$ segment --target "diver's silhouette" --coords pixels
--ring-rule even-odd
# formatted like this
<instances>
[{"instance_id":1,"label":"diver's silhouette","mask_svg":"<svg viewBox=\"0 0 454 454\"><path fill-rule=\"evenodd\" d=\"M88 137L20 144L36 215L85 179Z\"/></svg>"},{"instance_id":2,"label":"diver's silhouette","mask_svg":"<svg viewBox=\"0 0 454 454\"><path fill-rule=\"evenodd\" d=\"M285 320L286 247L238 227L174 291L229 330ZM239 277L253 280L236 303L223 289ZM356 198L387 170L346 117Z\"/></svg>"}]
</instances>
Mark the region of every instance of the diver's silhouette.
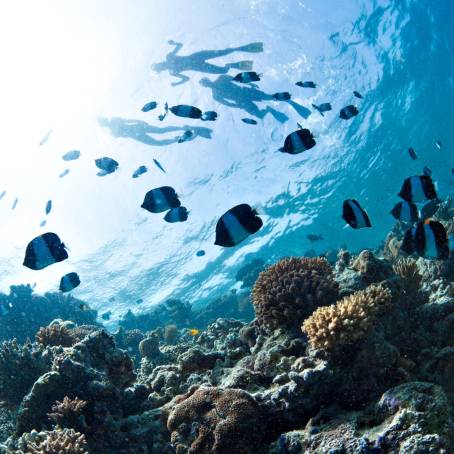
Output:
<instances>
[{"instance_id":1,"label":"diver's silhouette","mask_svg":"<svg viewBox=\"0 0 454 454\"><path fill-rule=\"evenodd\" d=\"M208 50L196 52L190 55L183 56L177 55L184 44L169 40L169 44L175 46L174 50L167 55L165 61L151 65L151 68L157 72L168 71L173 76L180 79L178 82L172 82L173 86L179 85L188 81L189 77L181 73L188 71L193 71L214 74L225 74L231 69L236 69L246 71L252 69L253 62L249 60L232 63L220 66L207 62L207 60L225 56L235 52L245 52L254 53L263 52L263 43L257 42L234 48L228 48L220 50Z\"/></svg>"},{"instance_id":2,"label":"diver's silhouette","mask_svg":"<svg viewBox=\"0 0 454 454\"><path fill-rule=\"evenodd\" d=\"M212 129L204 127L184 126L179 127L175 126L159 127L153 126L141 120L127 119L119 117L108 118L102 117L97 120L102 127L108 127L112 136L129 138L151 146L164 146L177 143L181 136L166 139L158 140L151 136L154 134L162 134L174 132L178 132L183 133L188 130L193 131L193 136L184 141L190 141L199 136L208 139L212 139Z\"/></svg>"},{"instance_id":3,"label":"diver's silhouette","mask_svg":"<svg viewBox=\"0 0 454 454\"><path fill-rule=\"evenodd\" d=\"M222 75L213 81L207 78L200 79L200 84L211 89L214 100L229 107L245 110L250 115L262 119L269 113L278 121L283 123L289 119L286 115L269 106L261 110L256 104L257 102L270 101L274 100L273 96L266 93L249 84L246 86L242 86L233 82L232 76Z\"/></svg>"}]
</instances>

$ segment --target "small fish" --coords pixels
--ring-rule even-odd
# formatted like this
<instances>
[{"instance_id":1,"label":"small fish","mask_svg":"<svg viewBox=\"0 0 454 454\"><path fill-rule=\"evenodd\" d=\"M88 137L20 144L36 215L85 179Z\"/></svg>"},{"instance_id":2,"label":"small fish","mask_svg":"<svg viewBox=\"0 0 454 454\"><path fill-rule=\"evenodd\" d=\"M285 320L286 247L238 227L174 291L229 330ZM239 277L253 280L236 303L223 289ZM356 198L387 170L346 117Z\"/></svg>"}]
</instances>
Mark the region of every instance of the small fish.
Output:
<instances>
[{"instance_id":1,"label":"small fish","mask_svg":"<svg viewBox=\"0 0 454 454\"><path fill-rule=\"evenodd\" d=\"M142 165L135 170L132 176L132 178L137 178L148 171L148 168L146 166Z\"/></svg>"},{"instance_id":2,"label":"small fish","mask_svg":"<svg viewBox=\"0 0 454 454\"><path fill-rule=\"evenodd\" d=\"M17 206L19 200L20 199L16 198L13 203L12 206L12 210L14 210Z\"/></svg>"},{"instance_id":3,"label":"small fish","mask_svg":"<svg viewBox=\"0 0 454 454\"><path fill-rule=\"evenodd\" d=\"M158 105L157 102L153 101L147 103L142 107L141 111L144 112L148 112L154 110L157 106Z\"/></svg>"},{"instance_id":4,"label":"small fish","mask_svg":"<svg viewBox=\"0 0 454 454\"><path fill-rule=\"evenodd\" d=\"M293 132L287 136L284 142L284 146L278 150L283 153L294 154L298 154L310 149L316 145L316 142L310 130L302 128L304 129L299 129Z\"/></svg>"},{"instance_id":5,"label":"small fish","mask_svg":"<svg viewBox=\"0 0 454 454\"><path fill-rule=\"evenodd\" d=\"M104 176L110 174L114 172L118 169L119 163L115 160L109 157L103 157L95 160L95 165L102 171L97 173L98 176Z\"/></svg>"},{"instance_id":6,"label":"small fish","mask_svg":"<svg viewBox=\"0 0 454 454\"><path fill-rule=\"evenodd\" d=\"M434 198L428 202L422 207L420 211L421 215L421 220L425 220L435 215L435 214L438 210L442 202L439 198Z\"/></svg>"},{"instance_id":7,"label":"small fish","mask_svg":"<svg viewBox=\"0 0 454 454\"><path fill-rule=\"evenodd\" d=\"M156 166L163 172L166 173L166 172L162 166L157 160L153 158L153 161Z\"/></svg>"},{"instance_id":8,"label":"small fish","mask_svg":"<svg viewBox=\"0 0 454 454\"><path fill-rule=\"evenodd\" d=\"M311 242L319 241L323 240L323 236L321 234L319 235L313 234L310 234L306 235L307 239Z\"/></svg>"},{"instance_id":9,"label":"small fish","mask_svg":"<svg viewBox=\"0 0 454 454\"><path fill-rule=\"evenodd\" d=\"M426 166L423 169L423 174L430 177L432 176L432 172L431 169Z\"/></svg>"},{"instance_id":10,"label":"small fish","mask_svg":"<svg viewBox=\"0 0 454 454\"><path fill-rule=\"evenodd\" d=\"M70 169L65 169L59 176L59 178L62 178L67 175L70 171Z\"/></svg>"},{"instance_id":11,"label":"small fish","mask_svg":"<svg viewBox=\"0 0 454 454\"><path fill-rule=\"evenodd\" d=\"M68 258L68 254L66 250L65 245L60 239L57 234L50 232L41 235L33 239L27 246L23 264L24 266L33 270L40 270L46 268L46 267L55 263L60 262Z\"/></svg>"},{"instance_id":12,"label":"small fish","mask_svg":"<svg viewBox=\"0 0 454 454\"><path fill-rule=\"evenodd\" d=\"M45 212L47 216L50 212L52 208L52 201L50 200L48 200L45 207Z\"/></svg>"},{"instance_id":13,"label":"small fish","mask_svg":"<svg viewBox=\"0 0 454 454\"><path fill-rule=\"evenodd\" d=\"M343 202L343 207L342 218L346 221L348 225L355 229L368 228L372 227L368 214L366 212L355 199L348 199Z\"/></svg>"},{"instance_id":14,"label":"small fish","mask_svg":"<svg viewBox=\"0 0 454 454\"><path fill-rule=\"evenodd\" d=\"M187 220L188 218L188 210L184 207L180 206L180 207L173 208L167 212L165 216L164 215L164 220L169 223L183 222Z\"/></svg>"},{"instance_id":15,"label":"small fish","mask_svg":"<svg viewBox=\"0 0 454 454\"><path fill-rule=\"evenodd\" d=\"M76 160L80 157L81 153L79 150L73 150L69 151L62 156L62 159L65 161L69 161Z\"/></svg>"},{"instance_id":16,"label":"small fish","mask_svg":"<svg viewBox=\"0 0 454 454\"><path fill-rule=\"evenodd\" d=\"M316 88L316 84L312 81L299 81L295 84L298 86L304 88Z\"/></svg>"},{"instance_id":17,"label":"small fish","mask_svg":"<svg viewBox=\"0 0 454 454\"><path fill-rule=\"evenodd\" d=\"M44 227L46 225L47 221L45 220L43 220L39 225L41 226L39 227Z\"/></svg>"},{"instance_id":18,"label":"small fish","mask_svg":"<svg viewBox=\"0 0 454 454\"><path fill-rule=\"evenodd\" d=\"M192 131L190 130L186 130L181 136L177 137L178 141L178 143L182 143L187 141L193 137L194 135Z\"/></svg>"},{"instance_id":19,"label":"small fish","mask_svg":"<svg viewBox=\"0 0 454 454\"><path fill-rule=\"evenodd\" d=\"M263 224L261 218L257 216L257 212L251 208L248 204L240 204L230 209L220 217L216 225L216 232L215 245L227 247L235 246L244 240L249 236L259 231Z\"/></svg>"},{"instance_id":20,"label":"small fish","mask_svg":"<svg viewBox=\"0 0 454 454\"><path fill-rule=\"evenodd\" d=\"M286 101L291 99L291 94L288 92L277 92L272 95L273 98L278 101Z\"/></svg>"},{"instance_id":21,"label":"small fish","mask_svg":"<svg viewBox=\"0 0 454 454\"><path fill-rule=\"evenodd\" d=\"M59 291L63 292L68 292L79 286L81 281L77 273L75 272L70 272L62 277L60 281Z\"/></svg>"},{"instance_id":22,"label":"small fish","mask_svg":"<svg viewBox=\"0 0 454 454\"><path fill-rule=\"evenodd\" d=\"M196 252L196 256L199 257L201 257L205 255L205 251L204 250L200 250Z\"/></svg>"},{"instance_id":23,"label":"small fish","mask_svg":"<svg viewBox=\"0 0 454 454\"><path fill-rule=\"evenodd\" d=\"M249 118L242 118L241 121L247 124L252 125L257 125L257 121L253 119Z\"/></svg>"},{"instance_id":24,"label":"small fish","mask_svg":"<svg viewBox=\"0 0 454 454\"><path fill-rule=\"evenodd\" d=\"M42 146L47 143L48 140L53 130L51 128L42 139L39 144L39 146Z\"/></svg>"},{"instance_id":25,"label":"small fish","mask_svg":"<svg viewBox=\"0 0 454 454\"><path fill-rule=\"evenodd\" d=\"M420 257L444 260L449 259L449 247L447 233L443 224L437 221L426 220L420 222L415 226L407 231L405 235L400 249L408 254L417 253Z\"/></svg>"},{"instance_id":26,"label":"small fish","mask_svg":"<svg viewBox=\"0 0 454 454\"><path fill-rule=\"evenodd\" d=\"M426 200L430 200L436 198L437 194L432 180L430 176L426 175L419 176L414 176L406 178L398 195L404 200L408 202L422 202Z\"/></svg>"},{"instance_id":27,"label":"small fish","mask_svg":"<svg viewBox=\"0 0 454 454\"><path fill-rule=\"evenodd\" d=\"M175 115L179 117L197 119L201 119L203 114L202 111L198 108L193 106L187 105L179 105L171 107L168 109Z\"/></svg>"},{"instance_id":28,"label":"small fish","mask_svg":"<svg viewBox=\"0 0 454 454\"><path fill-rule=\"evenodd\" d=\"M3 197L6 195L6 191L2 191L0 194L0 200L4 198Z\"/></svg>"},{"instance_id":29,"label":"small fish","mask_svg":"<svg viewBox=\"0 0 454 454\"><path fill-rule=\"evenodd\" d=\"M199 336L200 330L193 328L194 329L189 329L189 333L188 334L193 337L197 336L198 334Z\"/></svg>"},{"instance_id":30,"label":"small fish","mask_svg":"<svg viewBox=\"0 0 454 454\"><path fill-rule=\"evenodd\" d=\"M214 111L207 111L202 114L201 119L203 121L214 121L217 119L218 115L218 113Z\"/></svg>"},{"instance_id":31,"label":"small fish","mask_svg":"<svg viewBox=\"0 0 454 454\"><path fill-rule=\"evenodd\" d=\"M354 96L360 99L363 99L363 96L357 91L353 91Z\"/></svg>"},{"instance_id":32,"label":"small fish","mask_svg":"<svg viewBox=\"0 0 454 454\"><path fill-rule=\"evenodd\" d=\"M413 160L416 160L417 159L417 155L414 149L412 148L408 148L408 152L410 156Z\"/></svg>"},{"instance_id":33,"label":"small fish","mask_svg":"<svg viewBox=\"0 0 454 454\"><path fill-rule=\"evenodd\" d=\"M166 117L168 113L169 109L168 107L168 103L166 102L164 106L164 110L158 117L159 121L163 121Z\"/></svg>"},{"instance_id":34,"label":"small fish","mask_svg":"<svg viewBox=\"0 0 454 454\"><path fill-rule=\"evenodd\" d=\"M143 299L139 298L141 299L137 299L136 302L136 304L140 304L143 303Z\"/></svg>"},{"instance_id":35,"label":"small fish","mask_svg":"<svg viewBox=\"0 0 454 454\"><path fill-rule=\"evenodd\" d=\"M80 305L79 303L79 308L81 311L85 311L89 310L89 306L87 304L83 303L81 303Z\"/></svg>"},{"instance_id":36,"label":"small fish","mask_svg":"<svg viewBox=\"0 0 454 454\"><path fill-rule=\"evenodd\" d=\"M160 213L181 206L181 204L175 191L172 187L166 186L161 187L157 188L151 190L146 193L143 203L141 207L148 211L152 213Z\"/></svg>"},{"instance_id":37,"label":"small fish","mask_svg":"<svg viewBox=\"0 0 454 454\"><path fill-rule=\"evenodd\" d=\"M442 144L440 140L438 140L435 142L435 146L440 150L442 149Z\"/></svg>"},{"instance_id":38,"label":"small fish","mask_svg":"<svg viewBox=\"0 0 454 454\"><path fill-rule=\"evenodd\" d=\"M330 103L328 101L327 103L323 103L318 105L314 104L312 104L312 107L316 110L317 110L323 117L325 112L333 110L332 109L332 107Z\"/></svg>"},{"instance_id":39,"label":"small fish","mask_svg":"<svg viewBox=\"0 0 454 454\"><path fill-rule=\"evenodd\" d=\"M401 202L398 202L390 212L393 216L396 219L403 222L412 223L419 221L419 215L417 207L414 203L403 201Z\"/></svg>"},{"instance_id":40,"label":"small fish","mask_svg":"<svg viewBox=\"0 0 454 454\"><path fill-rule=\"evenodd\" d=\"M341 119L348 120L356 116L359 112L357 108L353 105L349 105L341 109L339 116Z\"/></svg>"},{"instance_id":41,"label":"small fish","mask_svg":"<svg viewBox=\"0 0 454 454\"><path fill-rule=\"evenodd\" d=\"M111 318L112 312L110 311L103 313L101 316L102 319L107 321L108 320Z\"/></svg>"},{"instance_id":42,"label":"small fish","mask_svg":"<svg viewBox=\"0 0 454 454\"><path fill-rule=\"evenodd\" d=\"M247 83L256 82L261 80L260 75L253 71L246 71L248 72L244 72L238 73L234 78L233 76L233 81L241 83Z\"/></svg>"},{"instance_id":43,"label":"small fish","mask_svg":"<svg viewBox=\"0 0 454 454\"><path fill-rule=\"evenodd\" d=\"M110 297L108 301L110 302L114 302L115 301L115 297L113 296L111 297Z\"/></svg>"}]
</instances>

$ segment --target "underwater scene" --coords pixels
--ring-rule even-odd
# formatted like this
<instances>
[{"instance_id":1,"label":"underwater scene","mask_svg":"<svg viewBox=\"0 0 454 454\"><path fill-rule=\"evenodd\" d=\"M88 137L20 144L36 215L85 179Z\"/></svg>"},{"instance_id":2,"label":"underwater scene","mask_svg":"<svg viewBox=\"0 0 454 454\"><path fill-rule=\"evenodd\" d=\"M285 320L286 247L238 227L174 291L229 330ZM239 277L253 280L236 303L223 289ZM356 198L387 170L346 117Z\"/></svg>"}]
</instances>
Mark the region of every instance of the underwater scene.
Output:
<instances>
[{"instance_id":1,"label":"underwater scene","mask_svg":"<svg viewBox=\"0 0 454 454\"><path fill-rule=\"evenodd\" d=\"M449 0L167 0L14 0L1 4L0 144L0 454L454 454L454 62L454 3Z\"/></svg>"}]
</instances>

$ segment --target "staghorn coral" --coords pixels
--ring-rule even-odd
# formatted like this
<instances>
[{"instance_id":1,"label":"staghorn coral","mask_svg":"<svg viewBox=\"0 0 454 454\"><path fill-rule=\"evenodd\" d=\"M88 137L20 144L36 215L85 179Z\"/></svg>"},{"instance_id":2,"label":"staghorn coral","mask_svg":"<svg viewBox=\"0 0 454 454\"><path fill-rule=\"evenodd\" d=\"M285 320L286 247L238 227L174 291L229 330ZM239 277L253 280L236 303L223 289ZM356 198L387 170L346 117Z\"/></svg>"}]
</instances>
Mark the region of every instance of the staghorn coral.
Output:
<instances>
[{"instance_id":1,"label":"staghorn coral","mask_svg":"<svg viewBox=\"0 0 454 454\"><path fill-rule=\"evenodd\" d=\"M28 434L24 434L19 441L19 450L12 450L13 454L89 454L88 447L84 435L72 429L64 429L58 428L54 430L39 432L33 431Z\"/></svg>"},{"instance_id":2,"label":"staghorn coral","mask_svg":"<svg viewBox=\"0 0 454 454\"><path fill-rule=\"evenodd\" d=\"M260 447L264 434L264 416L259 406L250 394L240 389L224 389L213 387L202 387L196 390L192 389L186 395L175 398L177 403L170 413L167 423L168 429L171 433L171 440L177 454L181 454L189 452L193 454L202 454L210 452L212 454L248 454Z\"/></svg>"},{"instance_id":3,"label":"staghorn coral","mask_svg":"<svg viewBox=\"0 0 454 454\"><path fill-rule=\"evenodd\" d=\"M391 293L389 289L380 285L371 285L366 290L360 291L346 297L334 305L318 308L310 317L304 321L302 329L308 336L310 344L315 348L330 351L354 343L366 335L368 331L372 328L378 315L388 308L391 298Z\"/></svg>"},{"instance_id":4,"label":"staghorn coral","mask_svg":"<svg viewBox=\"0 0 454 454\"><path fill-rule=\"evenodd\" d=\"M40 344L46 346L56 346L69 347L73 345L77 342L76 338L72 335L70 331L66 326L59 324L55 324L45 327L41 327L36 334L36 341Z\"/></svg>"},{"instance_id":5,"label":"staghorn coral","mask_svg":"<svg viewBox=\"0 0 454 454\"><path fill-rule=\"evenodd\" d=\"M334 279L332 268L324 258L301 258L293 257L282 260L268 268L260 274L253 289L252 297L257 319L259 324L273 330L279 328L294 328L301 324L306 317L311 314L313 310L322 305L330 304L335 301L338 295L338 285Z\"/></svg>"},{"instance_id":6,"label":"staghorn coral","mask_svg":"<svg viewBox=\"0 0 454 454\"><path fill-rule=\"evenodd\" d=\"M78 398L71 399L66 395L62 401L57 401L52 407L52 411L47 416L56 423L59 427L77 428L85 425L84 422L83 410L87 403L83 400Z\"/></svg>"},{"instance_id":7,"label":"staghorn coral","mask_svg":"<svg viewBox=\"0 0 454 454\"><path fill-rule=\"evenodd\" d=\"M411 293L415 293L419 290L421 283L422 277L419 270L416 260L409 258L402 258L397 260L393 266L394 272L403 280L404 287L407 291Z\"/></svg>"}]
</instances>

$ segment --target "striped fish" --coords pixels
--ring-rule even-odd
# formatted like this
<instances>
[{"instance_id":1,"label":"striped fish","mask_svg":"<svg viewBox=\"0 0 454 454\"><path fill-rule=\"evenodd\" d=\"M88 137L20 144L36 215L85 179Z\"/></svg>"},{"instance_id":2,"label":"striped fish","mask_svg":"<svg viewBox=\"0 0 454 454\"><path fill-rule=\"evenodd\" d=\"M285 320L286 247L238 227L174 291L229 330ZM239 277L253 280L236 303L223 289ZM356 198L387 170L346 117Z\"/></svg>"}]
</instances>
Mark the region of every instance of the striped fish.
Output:
<instances>
[{"instance_id":1,"label":"striped fish","mask_svg":"<svg viewBox=\"0 0 454 454\"><path fill-rule=\"evenodd\" d=\"M57 234L50 232L41 235L33 239L27 246L23 265L33 270L40 270L46 268L46 267L55 263L60 262L68 258L68 254L63 243L61 241Z\"/></svg>"},{"instance_id":2,"label":"striped fish","mask_svg":"<svg viewBox=\"0 0 454 454\"><path fill-rule=\"evenodd\" d=\"M422 202L427 200L431 200L437 197L436 191L431 177L427 175L421 175L419 176L415 176L409 177L405 179L400 191L398 195L404 200L408 202Z\"/></svg>"},{"instance_id":3,"label":"striped fish","mask_svg":"<svg viewBox=\"0 0 454 454\"><path fill-rule=\"evenodd\" d=\"M355 229L367 228L372 227L368 214L366 212L355 199L348 199L343 202L343 209L342 218L346 221L348 225Z\"/></svg>"}]
</instances>

